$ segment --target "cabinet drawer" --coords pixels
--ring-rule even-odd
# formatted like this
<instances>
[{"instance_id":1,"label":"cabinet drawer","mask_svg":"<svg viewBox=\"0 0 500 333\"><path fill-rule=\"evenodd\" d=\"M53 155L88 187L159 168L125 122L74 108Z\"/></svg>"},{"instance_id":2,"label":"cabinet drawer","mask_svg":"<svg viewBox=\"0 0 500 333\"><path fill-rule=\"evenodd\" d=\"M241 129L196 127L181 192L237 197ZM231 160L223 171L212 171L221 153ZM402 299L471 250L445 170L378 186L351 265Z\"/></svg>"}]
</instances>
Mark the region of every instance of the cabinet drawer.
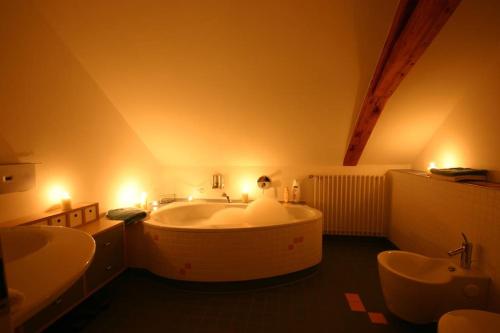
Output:
<instances>
[{"instance_id":1,"label":"cabinet drawer","mask_svg":"<svg viewBox=\"0 0 500 333\"><path fill-rule=\"evenodd\" d=\"M123 269L124 265L124 255L123 232L123 228L120 226L98 235L94 237L96 242L96 251L93 262L86 273L86 277L87 287L89 292L100 286L111 277Z\"/></svg>"},{"instance_id":2,"label":"cabinet drawer","mask_svg":"<svg viewBox=\"0 0 500 333\"><path fill-rule=\"evenodd\" d=\"M64 214L59 215L55 216L50 219L50 225L53 226L66 226L66 215Z\"/></svg>"},{"instance_id":3,"label":"cabinet drawer","mask_svg":"<svg viewBox=\"0 0 500 333\"><path fill-rule=\"evenodd\" d=\"M76 283L54 302L39 312L23 324L23 333L31 333L40 332L40 330L44 328L55 320L61 315L84 298L84 294L83 279L81 278Z\"/></svg>"},{"instance_id":4,"label":"cabinet drawer","mask_svg":"<svg viewBox=\"0 0 500 333\"><path fill-rule=\"evenodd\" d=\"M82 210L80 208L79 210L75 210L73 211L68 214L69 218L69 221L68 226L70 227L74 227L82 224L83 222Z\"/></svg>"},{"instance_id":5,"label":"cabinet drawer","mask_svg":"<svg viewBox=\"0 0 500 333\"><path fill-rule=\"evenodd\" d=\"M97 219L97 206L95 205L87 207L84 208L84 219L85 223L93 221Z\"/></svg>"},{"instance_id":6,"label":"cabinet drawer","mask_svg":"<svg viewBox=\"0 0 500 333\"><path fill-rule=\"evenodd\" d=\"M49 220L47 219L42 219L44 220L39 220L35 222L30 224L32 226L48 226L49 224Z\"/></svg>"}]
</instances>

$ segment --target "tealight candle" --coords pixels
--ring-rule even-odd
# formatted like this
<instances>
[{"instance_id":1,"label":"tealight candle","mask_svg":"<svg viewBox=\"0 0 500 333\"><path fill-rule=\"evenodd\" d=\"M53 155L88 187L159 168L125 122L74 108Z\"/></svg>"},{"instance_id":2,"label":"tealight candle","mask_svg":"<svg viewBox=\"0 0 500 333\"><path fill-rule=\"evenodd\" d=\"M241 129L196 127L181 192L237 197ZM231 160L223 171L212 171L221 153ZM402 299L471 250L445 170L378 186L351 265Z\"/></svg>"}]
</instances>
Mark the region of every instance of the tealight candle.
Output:
<instances>
[{"instance_id":1,"label":"tealight candle","mask_svg":"<svg viewBox=\"0 0 500 333\"><path fill-rule=\"evenodd\" d=\"M430 162L427 169L427 175L430 175L431 173L431 169L437 168L437 167L435 162Z\"/></svg>"},{"instance_id":2,"label":"tealight candle","mask_svg":"<svg viewBox=\"0 0 500 333\"><path fill-rule=\"evenodd\" d=\"M66 194L62 196L61 200L61 204L62 210L67 211L72 209L71 200L71 199L67 193Z\"/></svg>"}]
</instances>

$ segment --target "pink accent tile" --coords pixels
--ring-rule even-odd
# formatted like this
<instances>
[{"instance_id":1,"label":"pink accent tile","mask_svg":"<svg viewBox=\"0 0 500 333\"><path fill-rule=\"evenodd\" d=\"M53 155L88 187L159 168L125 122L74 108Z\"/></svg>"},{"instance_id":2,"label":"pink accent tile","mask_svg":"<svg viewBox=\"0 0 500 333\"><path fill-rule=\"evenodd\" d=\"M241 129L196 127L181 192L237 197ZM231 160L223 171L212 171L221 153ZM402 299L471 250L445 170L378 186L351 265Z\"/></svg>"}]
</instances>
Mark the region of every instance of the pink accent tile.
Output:
<instances>
[{"instance_id":1,"label":"pink accent tile","mask_svg":"<svg viewBox=\"0 0 500 333\"><path fill-rule=\"evenodd\" d=\"M192 268L191 263L185 263L185 269L191 269Z\"/></svg>"},{"instance_id":2,"label":"pink accent tile","mask_svg":"<svg viewBox=\"0 0 500 333\"><path fill-rule=\"evenodd\" d=\"M361 301L359 294L355 293L345 293L345 296L348 301Z\"/></svg>"},{"instance_id":3,"label":"pink accent tile","mask_svg":"<svg viewBox=\"0 0 500 333\"><path fill-rule=\"evenodd\" d=\"M344 293L351 311L360 312L366 312L366 309L360 298L359 294L355 293Z\"/></svg>"},{"instance_id":4,"label":"pink accent tile","mask_svg":"<svg viewBox=\"0 0 500 333\"><path fill-rule=\"evenodd\" d=\"M293 244L289 244L288 246L288 250L293 250L294 249L294 245Z\"/></svg>"},{"instance_id":5,"label":"pink accent tile","mask_svg":"<svg viewBox=\"0 0 500 333\"><path fill-rule=\"evenodd\" d=\"M186 273L185 268L184 270L183 268L179 270L179 272L181 275L185 275Z\"/></svg>"},{"instance_id":6,"label":"pink accent tile","mask_svg":"<svg viewBox=\"0 0 500 333\"><path fill-rule=\"evenodd\" d=\"M370 321L374 324L381 324L386 325L388 324L387 320L383 314L382 313L374 312L368 312L368 317L369 315Z\"/></svg>"}]
</instances>

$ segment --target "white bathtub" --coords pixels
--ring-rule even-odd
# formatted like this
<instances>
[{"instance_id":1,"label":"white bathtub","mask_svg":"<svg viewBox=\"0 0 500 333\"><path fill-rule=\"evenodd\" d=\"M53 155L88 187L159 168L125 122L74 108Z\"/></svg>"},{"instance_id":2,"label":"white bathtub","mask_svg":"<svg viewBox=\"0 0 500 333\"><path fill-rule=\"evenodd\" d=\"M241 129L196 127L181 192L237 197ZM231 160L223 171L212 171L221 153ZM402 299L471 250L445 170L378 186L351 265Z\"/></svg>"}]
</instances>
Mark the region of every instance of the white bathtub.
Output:
<instances>
[{"instance_id":1,"label":"white bathtub","mask_svg":"<svg viewBox=\"0 0 500 333\"><path fill-rule=\"evenodd\" d=\"M272 277L302 270L320 264L322 256L322 213L305 205L284 205L289 217L280 223L264 219L250 223L230 218L214 221L209 218L215 213L225 209L231 209L222 213L239 213L239 209L244 211L246 204L235 204L196 202L170 204L151 214L151 218L141 224L132 226L133 231L128 239L129 266L145 268L158 275L173 279L192 281L238 281Z\"/></svg>"}]
</instances>

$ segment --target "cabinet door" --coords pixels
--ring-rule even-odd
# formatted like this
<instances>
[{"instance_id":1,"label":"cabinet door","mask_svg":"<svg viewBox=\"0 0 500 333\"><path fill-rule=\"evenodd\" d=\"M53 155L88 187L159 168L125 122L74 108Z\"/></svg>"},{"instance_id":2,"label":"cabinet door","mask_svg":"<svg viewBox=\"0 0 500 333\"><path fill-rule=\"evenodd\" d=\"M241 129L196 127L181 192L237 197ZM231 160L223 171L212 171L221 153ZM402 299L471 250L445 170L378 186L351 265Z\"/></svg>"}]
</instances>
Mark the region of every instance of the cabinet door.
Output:
<instances>
[{"instance_id":1,"label":"cabinet door","mask_svg":"<svg viewBox=\"0 0 500 333\"><path fill-rule=\"evenodd\" d=\"M55 301L39 312L23 324L23 333L32 333L39 332L59 318L64 313L84 298L83 278L81 278L69 289Z\"/></svg>"},{"instance_id":2,"label":"cabinet door","mask_svg":"<svg viewBox=\"0 0 500 333\"><path fill-rule=\"evenodd\" d=\"M89 293L99 287L109 279L124 268L124 255L123 232L123 226L119 226L95 236L96 246L96 252L93 261L86 274L86 279L88 291Z\"/></svg>"}]
</instances>

